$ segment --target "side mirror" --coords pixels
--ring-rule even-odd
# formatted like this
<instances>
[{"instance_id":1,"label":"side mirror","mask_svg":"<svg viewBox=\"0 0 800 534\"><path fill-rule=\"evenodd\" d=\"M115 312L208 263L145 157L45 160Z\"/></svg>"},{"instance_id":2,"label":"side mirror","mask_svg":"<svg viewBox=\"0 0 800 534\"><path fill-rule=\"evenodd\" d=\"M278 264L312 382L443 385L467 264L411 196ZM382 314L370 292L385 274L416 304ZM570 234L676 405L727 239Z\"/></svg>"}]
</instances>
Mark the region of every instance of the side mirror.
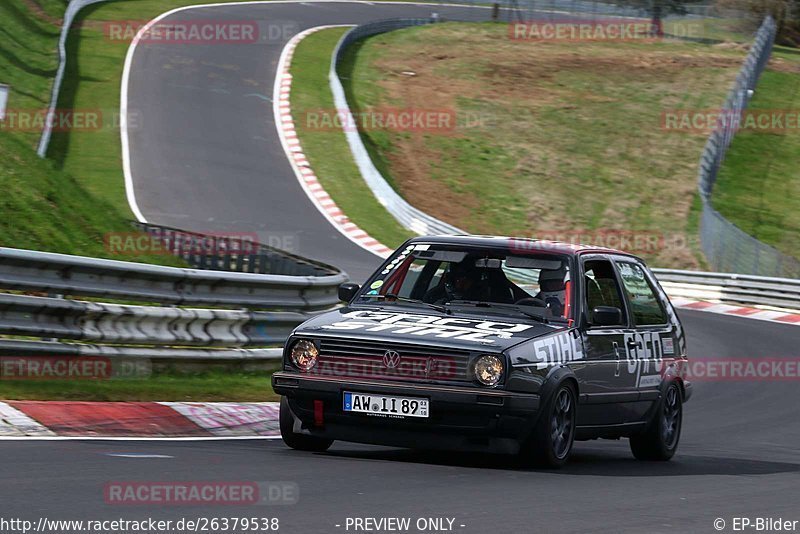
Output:
<instances>
[{"instance_id":1,"label":"side mirror","mask_svg":"<svg viewBox=\"0 0 800 534\"><path fill-rule=\"evenodd\" d=\"M338 298L342 301L349 302L353 299L360 289L360 285L353 283L343 283L338 288Z\"/></svg>"},{"instance_id":2,"label":"side mirror","mask_svg":"<svg viewBox=\"0 0 800 534\"><path fill-rule=\"evenodd\" d=\"M592 311L591 324L598 326L622 326L622 312L620 308L609 306L597 306Z\"/></svg>"}]
</instances>

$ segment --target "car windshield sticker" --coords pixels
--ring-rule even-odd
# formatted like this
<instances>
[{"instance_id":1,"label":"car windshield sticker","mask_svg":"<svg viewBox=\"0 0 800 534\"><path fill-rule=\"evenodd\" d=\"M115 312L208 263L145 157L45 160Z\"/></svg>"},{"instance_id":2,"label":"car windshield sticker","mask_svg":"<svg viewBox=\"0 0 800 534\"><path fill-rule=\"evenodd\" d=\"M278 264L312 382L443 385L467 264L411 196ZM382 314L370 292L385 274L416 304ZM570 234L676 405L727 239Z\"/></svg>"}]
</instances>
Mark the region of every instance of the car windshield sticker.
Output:
<instances>
[{"instance_id":1,"label":"car windshield sticker","mask_svg":"<svg viewBox=\"0 0 800 534\"><path fill-rule=\"evenodd\" d=\"M369 285L370 289L374 289L372 290L378 289L383 285L384 281L382 280L377 280L373 282L372 282L370 286Z\"/></svg>"},{"instance_id":2,"label":"car windshield sticker","mask_svg":"<svg viewBox=\"0 0 800 534\"><path fill-rule=\"evenodd\" d=\"M342 314L346 320L323 326L324 329L344 331L360 330L370 332L391 332L397 334L403 334L473 341L491 340L492 338L503 339L509 339L518 334L534 327L531 325L451 317L443 317L416 314L377 312L359 310Z\"/></svg>"},{"instance_id":3,"label":"car windshield sticker","mask_svg":"<svg viewBox=\"0 0 800 534\"><path fill-rule=\"evenodd\" d=\"M414 250L414 246L408 246L403 252L391 261L384 269L381 273L381 275L385 275L389 273L403 263L407 256Z\"/></svg>"}]
</instances>

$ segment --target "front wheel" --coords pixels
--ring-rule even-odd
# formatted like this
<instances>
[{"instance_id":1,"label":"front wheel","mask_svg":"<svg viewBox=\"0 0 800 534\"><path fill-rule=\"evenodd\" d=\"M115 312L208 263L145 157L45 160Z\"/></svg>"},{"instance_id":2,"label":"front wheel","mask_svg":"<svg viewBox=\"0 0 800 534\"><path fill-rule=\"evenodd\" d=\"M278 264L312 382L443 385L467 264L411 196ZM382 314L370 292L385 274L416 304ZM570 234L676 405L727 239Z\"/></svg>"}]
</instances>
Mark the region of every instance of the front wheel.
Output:
<instances>
[{"instance_id":1,"label":"front wheel","mask_svg":"<svg viewBox=\"0 0 800 534\"><path fill-rule=\"evenodd\" d=\"M532 464L550 468L559 468L566 463L571 453L574 441L576 424L577 406L575 390L570 384L566 383L559 387L549 401L539 419L532 435L522 447L521 454L525 461Z\"/></svg>"},{"instance_id":2,"label":"front wheel","mask_svg":"<svg viewBox=\"0 0 800 534\"><path fill-rule=\"evenodd\" d=\"M282 397L280 402L279 425L282 439L287 446L296 450L315 452L321 452L327 450L332 444L334 440L331 440L295 433L293 429L295 417L291 410L285 397Z\"/></svg>"},{"instance_id":3,"label":"front wheel","mask_svg":"<svg viewBox=\"0 0 800 534\"><path fill-rule=\"evenodd\" d=\"M633 454L637 460L661 461L670 460L676 452L680 436L682 424L682 398L679 386L675 383L670 383L661 399L655 416L649 427L642 433L630 437L630 446Z\"/></svg>"}]
</instances>

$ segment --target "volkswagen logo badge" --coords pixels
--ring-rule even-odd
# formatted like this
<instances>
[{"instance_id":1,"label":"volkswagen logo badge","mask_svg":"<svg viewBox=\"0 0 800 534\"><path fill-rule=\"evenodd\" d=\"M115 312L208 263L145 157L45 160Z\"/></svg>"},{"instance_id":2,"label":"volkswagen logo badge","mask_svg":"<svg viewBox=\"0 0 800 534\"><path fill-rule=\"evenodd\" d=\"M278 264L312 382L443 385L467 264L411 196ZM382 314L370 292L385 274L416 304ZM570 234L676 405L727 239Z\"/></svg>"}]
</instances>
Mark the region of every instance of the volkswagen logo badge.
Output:
<instances>
[{"instance_id":1,"label":"volkswagen logo badge","mask_svg":"<svg viewBox=\"0 0 800 534\"><path fill-rule=\"evenodd\" d=\"M383 356L383 363L386 368L393 369L397 367L400 363L401 358L400 354L396 351L392 350L387 350Z\"/></svg>"}]
</instances>

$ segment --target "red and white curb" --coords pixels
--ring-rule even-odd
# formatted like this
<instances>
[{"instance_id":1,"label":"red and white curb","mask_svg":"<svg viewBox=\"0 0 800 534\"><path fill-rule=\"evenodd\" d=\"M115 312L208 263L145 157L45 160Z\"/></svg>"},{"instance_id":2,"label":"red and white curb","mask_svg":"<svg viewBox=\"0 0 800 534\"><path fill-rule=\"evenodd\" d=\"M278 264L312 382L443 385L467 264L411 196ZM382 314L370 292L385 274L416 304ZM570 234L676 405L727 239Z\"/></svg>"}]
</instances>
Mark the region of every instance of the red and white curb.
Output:
<instances>
[{"instance_id":1,"label":"red and white curb","mask_svg":"<svg viewBox=\"0 0 800 534\"><path fill-rule=\"evenodd\" d=\"M791 324L800 326L800 312L791 311L789 310L783 311L739 306L727 304L696 300L680 297L670 297L670 300L675 307L682 309L687 309L760 320L784 324Z\"/></svg>"},{"instance_id":2,"label":"red and white curb","mask_svg":"<svg viewBox=\"0 0 800 534\"><path fill-rule=\"evenodd\" d=\"M233 438L279 438L279 402L248 403L210 402L74 402L52 401L0 401L0 437L7 438L34 437L46 438L63 437L126 438L192 438L196 439Z\"/></svg>"},{"instance_id":3,"label":"red and white curb","mask_svg":"<svg viewBox=\"0 0 800 534\"><path fill-rule=\"evenodd\" d=\"M214 435L224 437L257 435L261 436L276 435L278 431L279 403L275 402L257 403L189 402L163 402L159 404L170 407L185 417Z\"/></svg>"},{"instance_id":4,"label":"red and white curb","mask_svg":"<svg viewBox=\"0 0 800 534\"><path fill-rule=\"evenodd\" d=\"M0 402L0 436L54 436L55 434L40 423L19 410L3 402Z\"/></svg>"},{"instance_id":5,"label":"red and white curb","mask_svg":"<svg viewBox=\"0 0 800 534\"><path fill-rule=\"evenodd\" d=\"M295 49L299 42L308 35L324 29L339 27L349 27L349 25L328 25L308 29L294 36L283 49L278 65L275 81L273 100L273 109L279 138L297 178L301 186L311 201L330 223L351 241L381 257L387 257L393 251L368 234L349 219L337 205L319 182L304 153L296 132L295 123L291 112L290 97L292 78L290 71L291 60Z\"/></svg>"}]
</instances>

